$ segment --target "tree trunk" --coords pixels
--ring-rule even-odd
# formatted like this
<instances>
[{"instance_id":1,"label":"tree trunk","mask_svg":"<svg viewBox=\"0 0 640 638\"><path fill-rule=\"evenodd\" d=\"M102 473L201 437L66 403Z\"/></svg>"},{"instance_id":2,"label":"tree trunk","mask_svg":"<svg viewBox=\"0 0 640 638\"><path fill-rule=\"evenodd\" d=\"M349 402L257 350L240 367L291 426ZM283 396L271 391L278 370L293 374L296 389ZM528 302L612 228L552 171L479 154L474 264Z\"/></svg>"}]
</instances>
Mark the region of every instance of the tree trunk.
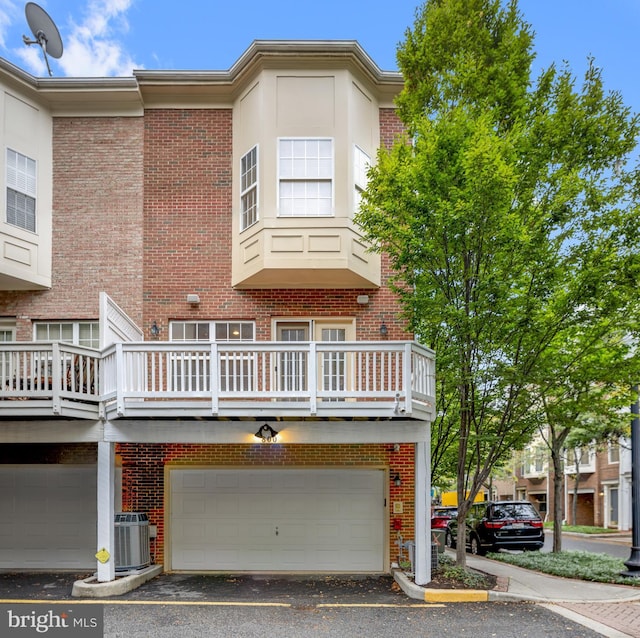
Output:
<instances>
[{"instance_id":1,"label":"tree trunk","mask_svg":"<svg viewBox=\"0 0 640 638\"><path fill-rule=\"evenodd\" d=\"M467 494L467 463L468 443L471 424L469 399L470 395L469 384L464 380L460 386L460 433L456 471L457 475L457 492L458 508L456 562L459 567L466 568L466 515L470 506ZM469 378L463 372L463 379ZM463 363L463 371L468 370Z\"/></svg>"},{"instance_id":2,"label":"tree trunk","mask_svg":"<svg viewBox=\"0 0 640 638\"><path fill-rule=\"evenodd\" d=\"M562 546L562 530L563 508L562 500L563 492L563 480L564 478L561 451L561 445L560 441L553 438L551 442L551 453L553 468L553 492L554 496L553 511L553 546L552 551L555 553L561 552Z\"/></svg>"},{"instance_id":3,"label":"tree trunk","mask_svg":"<svg viewBox=\"0 0 640 638\"><path fill-rule=\"evenodd\" d=\"M579 458L577 453L574 448L574 456L575 462L576 472L574 476L574 486L572 494L572 519L571 521L572 525L577 525L577 505L578 495L580 476L580 463L581 457Z\"/></svg>"}]
</instances>

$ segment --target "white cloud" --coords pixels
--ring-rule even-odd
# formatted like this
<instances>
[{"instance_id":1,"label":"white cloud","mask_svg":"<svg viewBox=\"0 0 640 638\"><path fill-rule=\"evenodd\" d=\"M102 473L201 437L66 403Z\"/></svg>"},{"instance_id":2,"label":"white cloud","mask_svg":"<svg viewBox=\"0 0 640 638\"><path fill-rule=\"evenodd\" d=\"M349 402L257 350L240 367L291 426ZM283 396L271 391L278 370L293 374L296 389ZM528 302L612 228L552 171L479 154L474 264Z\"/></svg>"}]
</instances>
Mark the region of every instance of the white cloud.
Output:
<instances>
[{"instance_id":1,"label":"white cloud","mask_svg":"<svg viewBox=\"0 0 640 638\"><path fill-rule=\"evenodd\" d=\"M0 48L7 49L7 35L11 26L16 20L20 14L22 7L17 3L10 0L0 0Z\"/></svg>"},{"instance_id":2,"label":"white cloud","mask_svg":"<svg viewBox=\"0 0 640 638\"><path fill-rule=\"evenodd\" d=\"M129 29L127 14L135 0L81 0L69 5L68 10L71 15L66 24L63 16L50 14L59 29L63 42L63 56L58 60L48 58L55 76L60 69L65 76L86 77L131 76L134 68L142 68L141 64L135 62L125 48L124 39ZM0 0L0 48L9 49L25 69L37 76L47 76L48 72L40 46L15 46L7 47L5 42L15 40L19 28L31 38L24 16L24 1ZM42 7L47 10L45 2Z\"/></svg>"},{"instance_id":3,"label":"white cloud","mask_svg":"<svg viewBox=\"0 0 640 638\"><path fill-rule=\"evenodd\" d=\"M134 0L89 0L82 22L71 22L69 33L64 38L64 54L58 63L66 75L83 77L94 76L130 76L134 68L141 68L126 51L120 38L127 32L129 27L126 18L126 14Z\"/></svg>"}]
</instances>

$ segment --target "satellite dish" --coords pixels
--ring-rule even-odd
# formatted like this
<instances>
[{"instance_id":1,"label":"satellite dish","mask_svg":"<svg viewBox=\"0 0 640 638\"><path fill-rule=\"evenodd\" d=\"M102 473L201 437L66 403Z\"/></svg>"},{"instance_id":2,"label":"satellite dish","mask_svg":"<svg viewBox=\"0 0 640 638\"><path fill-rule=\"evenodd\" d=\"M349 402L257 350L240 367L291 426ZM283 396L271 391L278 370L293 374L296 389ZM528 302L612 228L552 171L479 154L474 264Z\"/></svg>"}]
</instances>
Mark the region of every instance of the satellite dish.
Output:
<instances>
[{"instance_id":1,"label":"satellite dish","mask_svg":"<svg viewBox=\"0 0 640 638\"><path fill-rule=\"evenodd\" d=\"M28 45L37 44L41 47L50 77L52 74L48 59L48 55L57 59L61 57L63 52L63 44L58 30L55 24L48 14L38 5L32 2L28 2L25 7L25 13L28 24L36 40L31 40L26 36L23 35L23 42Z\"/></svg>"}]
</instances>

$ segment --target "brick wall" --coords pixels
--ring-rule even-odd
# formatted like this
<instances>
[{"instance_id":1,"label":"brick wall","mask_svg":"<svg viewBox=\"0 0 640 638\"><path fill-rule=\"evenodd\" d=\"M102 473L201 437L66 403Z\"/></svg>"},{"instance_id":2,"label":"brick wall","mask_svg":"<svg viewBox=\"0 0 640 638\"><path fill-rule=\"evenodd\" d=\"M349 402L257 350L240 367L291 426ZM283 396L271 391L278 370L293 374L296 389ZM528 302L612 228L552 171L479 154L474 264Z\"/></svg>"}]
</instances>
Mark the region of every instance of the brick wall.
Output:
<instances>
[{"instance_id":1,"label":"brick wall","mask_svg":"<svg viewBox=\"0 0 640 638\"><path fill-rule=\"evenodd\" d=\"M356 316L358 330L357 339L380 339L379 328L383 321L389 329L388 340L411 338L403 329L404 322L397 320L398 308L395 296L384 286L378 290L233 290L231 285L232 161L232 113L229 109L193 110L148 110L145 115L144 262L144 327L146 332L155 320L161 330L159 340L168 339L169 320L252 320L256 322L256 340L271 340L271 317L325 317ZM398 128L397 119L391 110L385 114L385 139L389 138L393 127ZM185 301L188 293L198 293L201 302L195 309ZM369 294L370 302L366 307L357 303L358 294ZM389 276L386 263L383 272L384 281Z\"/></svg>"},{"instance_id":2,"label":"brick wall","mask_svg":"<svg viewBox=\"0 0 640 638\"><path fill-rule=\"evenodd\" d=\"M142 320L142 157L143 125L142 118L75 118L55 118L53 124L53 220L52 289L39 292L0 292L0 306L3 316L17 317L18 340L33 339L31 320L97 319L99 308L99 291L105 291L136 321Z\"/></svg>"},{"instance_id":3,"label":"brick wall","mask_svg":"<svg viewBox=\"0 0 640 638\"><path fill-rule=\"evenodd\" d=\"M117 454L122 467L123 496L122 507L124 511L142 511L149 514L151 523L158 527L158 537L155 542L154 553L158 562L162 561L165 547L165 502L168 495L165 491L164 471L165 465L177 466L244 467L251 466L291 468L317 467L385 467L401 475L403 485L397 486L390 480L389 495L390 559L395 561L398 549L395 540L398 532L393 529L393 519L400 519L403 528L399 531L405 540L414 538L414 445L404 443L396 453L393 445L263 445L127 444L119 444ZM393 502L403 502L403 514L393 514Z\"/></svg>"},{"instance_id":4,"label":"brick wall","mask_svg":"<svg viewBox=\"0 0 640 638\"><path fill-rule=\"evenodd\" d=\"M155 321L161 329L160 340L168 339L168 325L170 320L251 320L256 322L256 340L271 340L271 317L356 317L358 339L380 340L379 327L384 322L389 329L388 339L407 339L403 321L396 321L398 310L396 297L384 286L379 290L234 290L231 285L232 197L232 112L227 109L172 110L149 110L145 115L144 222L144 330ZM404 513L390 518L401 518L403 538L414 538L414 445L402 446L401 454L393 452L393 445L297 445L293 446L199 445L127 445L118 446L123 472L123 510L147 512L158 529L155 556L162 560L165 539L164 494L164 467L167 463L244 467L248 465L299 467L389 467L402 475L403 486L390 485L390 500L404 502ZM401 130L393 109L384 111L383 137L387 143ZM195 309L185 301L188 293L198 293L201 303ZM369 294L370 303L365 306L357 304L358 294ZM387 261L383 259L383 281L389 276ZM394 531L391 537L392 557L397 553Z\"/></svg>"}]
</instances>

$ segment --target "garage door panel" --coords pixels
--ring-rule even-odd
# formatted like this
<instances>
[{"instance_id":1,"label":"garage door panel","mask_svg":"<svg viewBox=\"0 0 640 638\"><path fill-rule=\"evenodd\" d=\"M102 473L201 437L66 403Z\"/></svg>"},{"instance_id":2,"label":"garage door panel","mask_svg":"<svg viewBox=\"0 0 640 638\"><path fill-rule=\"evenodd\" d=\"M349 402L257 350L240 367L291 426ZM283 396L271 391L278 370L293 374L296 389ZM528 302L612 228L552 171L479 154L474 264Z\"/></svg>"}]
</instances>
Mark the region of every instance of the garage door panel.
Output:
<instances>
[{"instance_id":1,"label":"garage door panel","mask_svg":"<svg viewBox=\"0 0 640 638\"><path fill-rule=\"evenodd\" d=\"M244 488L248 491L271 491L274 487L274 480L276 477L269 473L246 471L248 472L239 475L239 483L238 487Z\"/></svg>"},{"instance_id":2,"label":"garage door panel","mask_svg":"<svg viewBox=\"0 0 640 638\"><path fill-rule=\"evenodd\" d=\"M240 480L238 474L228 473L223 474L216 474L213 478L213 486L219 489L237 489L240 485Z\"/></svg>"},{"instance_id":3,"label":"garage door panel","mask_svg":"<svg viewBox=\"0 0 640 638\"><path fill-rule=\"evenodd\" d=\"M343 537L341 526L334 523L319 523L316 528L317 530L317 540L319 544L330 544L335 547L337 541Z\"/></svg>"},{"instance_id":4,"label":"garage door panel","mask_svg":"<svg viewBox=\"0 0 640 638\"><path fill-rule=\"evenodd\" d=\"M196 570L335 571L381 571L384 566L384 527L383 472L376 470L226 470L216 469L192 470L175 468L170 472L170 545L172 569ZM188 498L208 504L200 507L184 507L184 501ZM196 535L187 534L186 530L195 528L199 531Z\"/></svg>"},{"instance_id":5,"label":"garage door panel","mask_svg":"<svg viewBox=\"0 0 640 638\"><path fill-rule=\"evenodd\" d=\"M181 502L181 513L188 516L204 515L206 513L207 505L207 501L202 499L200 495L185 494Z\"/></svg>"},{"instance_id":6,"label":"garage door panel","mask_svg":"<svg viewBox=\"0 0 640 638\"><path fill-rule=\"evenodd\" d=\"M193 521L188 525L183 525L179 533L184 542L190 544L195 542L200 543L204 542L208 536L205 523L197 521Z\"/></svg>"},{"instance_id":7,"label":"garage door panel","mask_svg":"<svg viewBox=\"0 0 640 638\"><path fill-rule=\"evenodd\" d=\"M205 486L206 477L205 472L194 470L193 471L183 472L179 478L180 482L179 489L186 491L193 489L199 490Z\"/></svg>"},{"instance_id":8,"label":"garage door panel","mask_svg":"<svg viewBox=\"0 0 640 638\"><path fill-rule=\"evenodd\" d=\"M0 466L0 484L8 489L0 489L0 546L0 568L39 569L79 568L84 569L95 567L95 551L97 516L96 485L96 466L40 465Z\"/></svg>"},{"instance_id":9,"label":"garage door panel","mask_svg":"<svg viewBox=\"0 0 640 638\"><path fill-rule=\"evenodd\" d=\"M272 498L269 496L265 497L264 495L247 494L236 500L241 511L250 515L251 512L263 516L269 515L273 510L273 505ZM229 495L229 498L233 498L233 495Z\"/></svg>"}]
</instances>

